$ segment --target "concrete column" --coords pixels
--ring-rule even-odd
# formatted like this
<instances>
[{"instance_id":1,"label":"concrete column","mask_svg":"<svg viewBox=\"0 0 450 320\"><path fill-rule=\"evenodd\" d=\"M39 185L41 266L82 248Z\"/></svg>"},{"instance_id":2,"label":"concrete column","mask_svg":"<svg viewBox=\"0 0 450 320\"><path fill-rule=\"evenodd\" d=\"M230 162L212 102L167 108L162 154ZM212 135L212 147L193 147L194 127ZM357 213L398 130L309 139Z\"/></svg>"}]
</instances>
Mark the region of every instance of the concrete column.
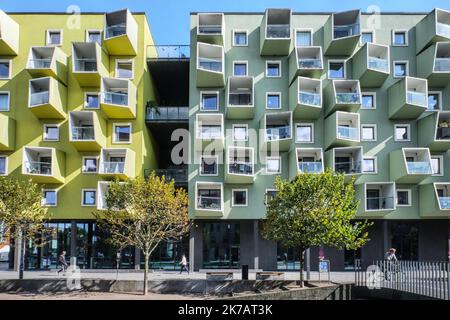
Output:
<instances>
[{"instance_id":1,"label":"concrete column","mask_svg":"<svg viewBox=\"0 0 450 320\"><path fill-rule=\"evenodd\" d=\"M14 271L17 271L17 273L20 269L21 260L20 257L22 245L22 238L20 237L16 237L14 241L15 244L14 249L14 262L13 260Z\"/></svg>"},{"instance_id":2,"label":"concrete column","mask_svg":"<svg viewBox=\"0 0 450 320\"><path fill-rule=\"evenodd\" d=\"M450 262L450 219L448 222L448 234L447 232L448 236L447 237L448 239L447 254L449 262Z\"/></svg>"},{"instance_id":3,"label":"concrete column","mask_svg":"<svg viewBox=\"0 0 450 320\"><path fill-rule=\"evenodd\" d=\"M140 270L140 258L141 260L140 253L141 253L139 248L137 247L135 247L135 267L134 265L135 270Z\"/></svg>"},{"instance_id":4,"label":"concrete column","mask_svg":"<svg viewBox=\"0 0 450 320\"><path fill-rule=\"evenodd\" d=\"M254 252L254 268L255 270L259 269L259 222L258 220L254 220L253 223L253 232Z\"/></svg>"},{"instance_id":5,"label":"concrete column","mask_svg":"<svg viewBox=\"0 0 450 320\"><path fill-rule=\"evenodd\" d=\"M306 280L310 280L311 263L310 254L310 248L308 248L305 253L306 275Z\"/></svg>"},{"instance_id":6,"label":"concrete column","mask_svg":"<svg viewBox=\"0 0 450 320\"><path fill-rule=\"evenodd\" d=\"M195 223L193 223L189 232L189 270L190 272L194 272L195 267L194 263L195 259L195 246L194 248L195 242Z\"/></svg>"},{"instance_id":7,"label":"concrete column","mask_svg":"<svg viewBox=\"0 0 450 320\"><path fill-rule=\"evenodd\" d=\"M70 265L76 265L77 263L76 259L77 259L76 245L77 237L77 228L76 223L75 221L71 221L71 234L70 253Z\"/></svg>"},{"instance_id":8,"label":"concrete column","mask_svg":"<svg viewBox=\"0 0 450 320\"><path fill-rule=\"evenodd\" d=\"M383 244L383 258L384 256L384 255L388 250L390 248L389 237L389 225L388 220L384 220L382 226Z\"/></svg>"}]
</instances>

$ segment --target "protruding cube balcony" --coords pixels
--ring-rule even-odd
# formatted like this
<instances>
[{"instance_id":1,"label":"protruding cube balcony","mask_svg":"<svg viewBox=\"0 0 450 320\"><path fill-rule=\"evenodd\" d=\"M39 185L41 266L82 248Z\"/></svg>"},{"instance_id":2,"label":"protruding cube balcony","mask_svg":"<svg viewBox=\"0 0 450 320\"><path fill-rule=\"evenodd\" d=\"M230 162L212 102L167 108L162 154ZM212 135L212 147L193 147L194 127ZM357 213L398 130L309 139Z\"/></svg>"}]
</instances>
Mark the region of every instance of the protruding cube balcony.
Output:
<instances>
[{"instance_id":1,"label":"protruding cube balcony","mask_svg":"<svg viewBox=\"0 0 450 320\"><path fill-rule=\"evenodd\" d=\"M197 87L224 87L225 83L224 70L224 50L223 46L216 45L198 42L197 45Z\"/></svg>"},{"instance_id":2,"label":"protruding cube balcony","mask_svg":"<svg viewBox=\"0 0 450 320\"><path fill-rule=\"evenodd\" d=\"M226 97L226 115L228 119L252 119L254 115L254 82L253 77L240 77L229 77L228 82Z\"/></svg>"},{"instance_id":3,"label":"protruding cube balcony","mask_svg":"<svg viewBox=\"0 0 450 320\"><path fill-rule=\"evenodd\" d=\"M106 146L106 137L104 133L106 130L106 121L100 118L96 112L88 111L73 111L69 113L69 139L72 144L79 151L99 151L102 147Z\"/></svg>"},{"instance_id":4,"label":"protruding cube balcony","mask_svg":"<svg viewBox=\"0 0 450 320\"><path fill-rule=\"evenodd\" d=\"M16 56L19 51L19 39L20 29L19 24L10 17L4 11L0 10L0 56Z\"/></svg>"},{"instance_id":5,"label":"protruding cube balcony","mask_svg":"<svg viewBox=\"0 0 450 320\"><path fill-rule=\"evenodd\" d=\"M224 206L223 183L197 181L195 187L195 217L223 217Z\"/></svg>"},{"instance_id":6,"label":"protruding cube balcony","mask_svg":"<svg viewBox=\"0 0 450 320\"><path fill-rule=\"evenodd\" d=\"M418 122L418 141L420 146L427 147L432 151L446 151L450 149L450 111L445 111L443 112L433 112L427 116L422 118Z\"/></svg>"},{"instance_id":7,"label":"protruding cube balcony","mask_svg":"<svg viewBox=\"0 0 450 320\"><path fill-rule=\"evenodd\" d=\"M22 174L31 178L34 182L48 184L56 183L57 184L65 182L65 154L61 151L57 150L54 148L25 146L23 149L22 170Z\"/></svg>"},{"instance_id":8,"label":"protruding cube balcony","mask_svg":"<svg viewBox=\"0 0 450 320\"><path fill-rule=\"evenodd\" d=\"M137 54L138 48L138 26L136 21L131 13L128 9L127 9L105 14L104 43L110 55L118 55L133 56Z\"/></svg>"},{"instance_id":9,"label":"protruding cube balcony","mask_svg":"<svg viewBox=\"0 0 450 320\"><path fill-rule=\"evenodd\" d=\"M255 168L254 149L245 147L228 147L226 160L225 181L226 183L237 184L250 184L254 182L255 176Z\"/></svg>"},{"instance_id":10,"label":"protruding cube balcony","mask_svg":"<svg viewBox=\"0 0 450 320\"><path fill-rule=\"evenodd\" d=\"M225 27L224 13L197 13L197 41L215 44L223 44L224 41Z\"/></svg>"},{"instance_id":11,"label":"protruding cube balcony","mask_svg":"<svg viewBox=\"0 0 450 320\"><path fill-rule=\"evenodd\" d=\"M47 77L43 78L31 79L29 82L29 90L28 107L38 119L65 119L66 115L67 91L67 87L52 77Z\"/></svg>"},{"instance_id":12,"label":"protruding cube balcony","mask_svg":"<svg viewBox=\"0 0 450 320\"><path fill-rule=\"evenodd\" d=\"M333 13L324 26L324 50L326 55L335 56L351 56L360 40L361 32L360 24L361 22L361 14L359 10L353 10L339 13Z\"/></svg>"},{"instance_id":13,"label":"protruding cube balcony","mask_svg":"<svg viewBox=\"0 0 450 320\"><path fill-rule=\"evenodd\" d=\"M222 114L197 114L196 116L195 131L196 129L195 138L195 149L198 151L204 150L206 147L210 148L223 150L224 144L224 122Z\"/></svg>"},{"instance_id":14,"label":"protruding cube balcony","mask_svg":"<svg viewBox=\"0 0 450 320\"><path fill-rule=\"evenodd\" d=\"M27 63L27 70L32 77L52 77L66 84L67 82L67 56L60 48L53 46L47 46L43 47L32 47L30 50Z\"/></svg>"},{"instance_id":15,"label":"protruding cube balcony","mask_svg":"<svg viewBox=\"0 0 450 320\"><path fill-rule=\"evenodd\" d=\"M263 131L264 136L262 146L262 150L266 150L275 151L285 152L289 150L292 140L292 112L280 112L276 113L266 113L261 120L260 127Z\"/></svg>"},{"instance_id":16,"label":"protruding cube balcony","mask_svg":"<svg viewBox=\"0 0 450 320\"><path fill-rule=\"evenodd\" d=\"M437 182L431 183L423 184L419 186L419 210L421 217L432 218L450 218L450 182Z\"/></svg>"},{"instance_id":17,"label":"protruding cube balcony","mask_svg":"<svg viewBox=\"0 0 450 320\"><path fill-rule=\"evenodd\" d=\"M302 76L312 78L319 78L323 72L323 62L322 47L318 46L311 47L299 47L294 49L291 54L289 60L289 80L290 82L294 81L296 76Z\"/></svg>"},{"instance_id":18,"label":"protruding cube balcony","mask_svg":"<svg viewBox=\"0 0 450 320\"><path fill-rule=\"evenodd\" d=\"M131 80L111 78L102 78L101 85L101 99L100 104L103 111L104 111L108 118L113 119L132 119L136 118L136 106L137 102L136 93L136 87Z\"/></svg>"},{"instance_id":19,"label":"protruding cube balcony","mask_svg":"<svg viewBox=\"0 0 450 320\"><path fill-rule=\"evenodd\" d=\"M12 118L4 114L0 113L0 128L2 128L0 131L0 151L13 151L15 148L15 133L16 121Z\"/></svg>"},{"instance_id":20,"label":"protruding cube balcony","mask_svg":"<svg viewBox=\"0 0 450 320\"><path fill-rule=\"evenodd\" d=\"M318 119L322 111L323 102L322 91L322 81L319 79L314 79L303 77L297 77L289 89L289 98L290 110L292 110L294 119Z\"/></svg>"},{"instance_id":21,"label":"protruding cube balcony","mask_svg":"<svg viewBox=\"0 0 450 320\"><path fill-rule=\"evenodd\" d=\"M450 12L448 11L436 8L417 24L415 28L416 34L416 55L422 51L429 46L437 42L442 41L450 41Z\"/></svg>"},{"instance_id":22,"label":"protruding cube balcony","mask_svg":"<svg viewBox=\"0 0 450 320\"><path fill-rule=\"evenodd\" d=\"M260 29L260 54L264 56L284 56L289 54L290 46L292 37L291 34L291 9L267 9L265 12Z\"/></svg>"},{"instance_id":23,"label":"protruding cube balcony","mask_svg":"<svg viewBox=\"0 0 450 320\"><path fill-rule=\"evenodd\" d=\"M411 77L406 77L392 85L388 90L389 115L389 119L396 119L413 120L418 118L428 107L428 84L426 79L415 78Z\"/></svg>"},{"instance_id":24,"label":"protruding cube balcony","mask_svg":"<svg viewBox=\"0 0 450 320\"><path fill-rule=\"evenodd\" d=\"M104 177L116 178L122 179L131 178L135 177L136 173L135 153L133 150L126 148L105 148L101 150L100 154L100 158L99 169L98 174Z\"/></svg>"},{"instance_id":25,"label":"protruding cube balcony","mask_svg":"<svg viewBox=\"0 0 450 320\"><path fill-rule=\"evenodd\" d=\"M353 147L347 147L335 148L331 149L325 153L326 165L332 168L336 172L341 173L345 175L345 180L348 181L352 178L358 179L362 175L362 170L363 148L360 146Z\"/></svg>"},{"instance_id":26,"label":"protruding cube balcony","mask_svg":"<svg viewBox=\"0 0 450 320\"><path fill-rule=\"evenodd\" d=\"M360 140L360 115L357 113L352 113L339 111L332 114L325 119L325 143L326 149L333 147L337 147L350 146L354 145L359 144Z\"/></svg>"},{"instance_id":27,"label":"protruding cube balcony","mask_svg":"<svg viewBox=\"0 0 450 320\"><path fill-rule=\"evenodd\" d=\"M358 209L358 213L365 216L376 217L382 217L396 209L396 188L394 182L372 182L360 184L356 186L356 192L357 198L362 200L359 205Z\"/></svg>"},{"instance_id":28,"label":"protruding cube balcony","mask_svg":"<svg viewBox=\"0 0 450 320\"><path fill-rule=\"evenodd\" d=\"M390 153L390 180L400 183L415 184L420 182L426 178L432 176L432 168L430 152L428 148L403 148L395 150Z\"/></svg>"},{"instance_id":29,"label":"protruding cube balcony","mask_svg":"<svg viewBox=\"0 0 450 320\"><path fill-rule=\"evenodd\" d=\"M359 80L333 80L325 89L326 107L326 111L325 109L327 115L335 111L342 111L355 112L359 110L361 106L362 100L360 85Z\"/></svg>"},{"instance_id":30,"label":"protruding cube balcony","mask_svg":"<svg viewBox=\"0 0 450 320\"><path fill-rule=\"evenodd\" d=\"M371 43L367 43L359 49L352 59L353 78L359 79L362 87L369 88L380 88L390 74L390 50L389 46L382 45Z\"/></svg>"},{"instance_id":31,"label":"protruding cube balcony","mask_svg":"<svg viewBox=\"0 0 450 320\"><path fill-rule=\"evenodd\" d=\"M291 151L289 155L289 160L290 168L289 172L291 178L295 177L298 173L320 173L324 172L323 153L322 148L296 148Z\"/></svg>"},{"instance_id":32,"label":"protruding cube balcony","mask_svg":"<svg viewBox=\"0 0 450 320\"><path fill-rule=\"evenodd\" d=\"M107 54L105 53L97 42L77 42L72 44L72 72L81 87L100 87L101 78L108 75L109 58Z\"/></svg>"},{"instance_id":33,"label":"protruding cube balcony","mask_svg":"<svg viewBox=\"0 0 450 320\"><path fill-rule=\"evenodd\" d=\"M429 87L446 87L450 80L450 42L437 42L417 56L417 73L419 77L427 79Z\"/></svg>"}]
</instances>

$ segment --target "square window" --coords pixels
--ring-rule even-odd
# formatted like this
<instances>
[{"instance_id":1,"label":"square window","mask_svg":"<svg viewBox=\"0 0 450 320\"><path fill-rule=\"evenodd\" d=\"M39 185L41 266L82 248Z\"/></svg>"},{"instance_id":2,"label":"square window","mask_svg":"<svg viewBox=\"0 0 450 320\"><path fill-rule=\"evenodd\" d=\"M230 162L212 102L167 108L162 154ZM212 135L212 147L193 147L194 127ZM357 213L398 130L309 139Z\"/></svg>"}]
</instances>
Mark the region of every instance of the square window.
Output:
<instances>
[{"instance_id":1,"label":"square window","mask_svg":"<svg viewBox=\"0 0 450 320\"><path fill-rule=\"evenodd\" d=\"M362 168L364 173L376 173L376 158L365 158L363 159Z\"/></svg>"},{"instance_id":2,"label":"square window","mask_svg":"<svg viewBox=\"0 0 450 320\"><path fill-rule=\"evenodd\" d=\"M88 30L87 33L87 42L96 42L100 45L102 44L102 40L101 31L99 30Z\"/></svg>"},{"instance_id":3,"label":"square window","mask_svg":"<svg viewBox=\"0 0 450 320\"><path fill-rule=\"evenodd\" d=\"M246 42L248 41L247 36L247 32L245 31L235 31L234 34L233 41L233 45L236 46L247 46L248 43Z\"/></svg>"},{"instance_id":4,"label":"square window","mask_svg":"<svg viewBox=\"0 0 450 320\"><path fill-rule=\"evenodd\" d=\"M203 111L218 111L219 108L218 104L219 96L218 98L218 93L201 93L201 104L200 109Z\"/></svg>"},{"instance_id":5,"label":"square window","mask_svg":"<svg viewBox=\"0 0 450 320\"><path fill-rule=\"evenodd\" d=\"M85 98L85 108L88 109L99 109L100 105L99 103L100 101L99 94L97 93L86 93Z\"/></svg>"},{"instance_id":6,"label":"square window","mask_svg":"<svg viewBox=\"0 0 450 320\"><path fill-rule=\"evenodd\" d=\"M46 125L48 124L44 125L44 135L43 140L46 141L58 141L59 139L59 127L56 125Z\"/></svg>"},{"instance_id":7,"label":"square window","mask_svg":"<svg viewBox=\"0 0 450 320\"><path fill-rule=\"evenodd\" d=\"M7 60L1 60L0 63L0 79L9 79L11 76L11 61Z\"/></svg>"},{"instance_id":8,"label":"square window","mask_svg":"<svg viewBox=\"0 0 450 320\"><path fill-rule=\"evenodd\" d=\"M265 201L266 201L265 203L266 205L272 200L276 197L277 193L278 193L277 190L266 190L265 195Z\"/></svg>"},{"instance_id":9,"label":"square window","mask_svg":"<svg viewBox=\"0 0 450 320\"><path fill-rule=\"evenodd\" d=\"M431 111L440 110L441 102L441 97L440 93L436 92L431 93L431 91L428 95L428 106L427 111Z\"/></svg>"},{"instance_id":10,"label":"square window","mask_svg":"<svg viewBox=\"0 0 450 320\"><path fill-rule=\"evenodd\" d=\"M375 94L369 94L363 93L362 96L362 103L361 108L364 109L374 109L376 108L375 101Z\"/></svg>"},{"instance_id":11,"label":"square window","mask_svg":"<svg viewBox=\"0 0 450 320\"><path fill-rule=\"evenodd\" d=\"M400 206L410 206L411 204L411 190L397 190L397 205Z\"/></svg>"},{"instance_id":12,"label":"square window","mask_svg":"<svg viewBox=\"0 0 450 320\"><path fill-rule=\"evenodd\" d=\"M239 189L237 190L232 190L232 206L247 206L247 202L248 190L246 189Z\"/></svg>"},{"instance_id":13,"label":"square window","mask_svg":"<svg viewBox=\"0 0 450 320\"><path fill-rule=\"evenodd\" d=\"M443 156L431 156L431 162L432 170L432 174L438 176L442 176L443 174Z\"/></svg>"},{"instance_id":14,"label":"square window","mask_svg":"<svg viewBox=\"0 0 450 320\"><path fill-rule=\"evenodd\" d=\"M396 46L406 46L408 41L407 36L407 32L405 31L394 31L393 34L393 45Z\"/></svg>"},{"instance_id":15,"label":"square window","mask_svg":"<svg viewBox=\"0 0 450 320\"><path fill-rule=\"evenodd\" d=\"M242 126L236 125L234 126L233 127L233 140L236 141L247 141L248 137L248 127L246 126Z\"/></svg>"},{"instance_id":16,"label":"square window","mask_svg":"<svg viewBox=\"0 0 450 320\"><path fill-rule=\"evenodd\" d=\"M6 175L7 173L7 160L6 156L0 156L0 175Z\"/></svg>"},{"instance_id":17,"label":"square window","mask_svg":"<svg viewBox=\"0 0 450 320\"><path fill-rule=\"evenodd\" d=\"M367 141L376 141L376 125L363 125L361 128L361 136L362 140Z\"/></svg>"},{"instance_id":18,"label":"square window","mask_svg":"<svg viewBox=\"0 0 450 320\"><path fill-rule=\"evenodd\" d=\"M269 109L280 109L281 107L281 94L279 93L268 93L266 97L266 108Z\"/></svg>"},{"instance_id":19,"label":"square window","mask_svg":"<svg viewBox=\"0 0 450 320\"><path fill-rule=\"evenodd\" d=\"M47 45L61 45L62 43L62 31L60 30L48 30L47 33Z\"/></svg>"},{"instance_id":20,"label":"square window","mask_svg":"<svg viewBox=\"0 0 450 320\"><path fill-rule=\"evenodd\" d=\"M408 68L408 63L406 62L394 62L394 77L404 77L408 76L409 73Z\"/></svg>"},{"instance_id":21,"label":"square window","mask_svg":"<svg viewBox=\"0 0 450 320\"><path fill-rule=\"evenodd\" d=\"M44 190L43 193L42 205L45 206L56 206L57 204L57 194L56 190Z\"/></svg>"},{"instance_id":22,"label":"square window","mask_svg":"<svg viewBox=\"0 0 450 320\"><path fill-rule=\"evenodd\" d=\"M346 70L345 69L345 62L343 61L329 61L329 66L328 77L331 79L344 79L345 77Z\"/></svg>"},{"instance_id":23,"label":"square window","mask_svg":"<svg viewBox=\"0 0 450 320\"><path fill-rule=\"evenodd\" d=\"M366 43L373 43L373 32L371 31L369 32L362 32L361 35L361 43L362 45Z\"/></svg>"},{"instance_id":24,"label":"square window","mask_svg":"<svg viewBox=\"0 0 450 320\"><path fill-rule=\"evenodd\" d=\"M114 124L114 138L113 142L118 143L127 143L131 142L131 126L130 124L122 125Z\"/></svg>"},{"instance_id":25,"label":"square window","mask_svg":"<svg viewBox=\"0 0 450 320\"><path fill-rule=\"evenodd\" d=\"M233 65L233 75L236 76L247 76L247 63L243 62L235 62Z\"/></svg>"},{"instance_id":26,"label":"square window","mask_svg":"<svg viewBox=\"0 0 450 320\"><path fill-rule=\"evenodd\" d=\"M281 77L281 62L266 62L266 77Z\"/></svg>"},{"instance_id":27,"label":"square window","mask_svg":"<svg viewBox=\"0 0 450 320\"><path fill-rule=\"evenodd\" d=\"M9 111L10 105L10 96L9 92L0 92L0 111Z\"/></svg>"},{"instance_id":28,"label":"square window","mask_svg":"<svg viewBox=\"0 0 450 320\"><path fill-rule=\"evenodd\" d=\"M271 174L280 174L281 172L281 158L279 157L268 157L266 161L266 173Z\"/></svg>"},{"instance_id":29,"label":"square window","mask_svg":"<svg viewBox=\"0 0 450 320\"><path fill-rule=\"evenodd\" d=\"M97 173L98 163L97 157L84 157L83 159L82 172L85 173Z\"/></svg>"},{"instance_id":30,"label":"square window","mask_svg":"<svg viewBox=\"0 0 450 320\"><path fill-rule=\"evenodd\" d=\"M133 61L129 60L126 61L122 60L116 60L116 77L119 78L132 79L133 77Z\"/></svg>"},{"instance_id":31,"label":"square window","mask_svg":"<svg viewBox=\"0 0 450 320\"><path fill-rule=\"evenodd\" d=\"M215 156L202 156L201 158L200 171L200 175L203 176L216 176L218 173L218 158Z\"/></svg>"},{"instance_id":32,"label":"square window","mask_svg":"<svg viewBox=\"0 0 450 320\"><path fill-rule=\"evenodd\" d=\"M311 31L297 31L296 34L296 45L297 47L310 46L312 45L312 35Z\"/></svg>"},{"instance_id":33,"label":"square window","mask_svg":"<svg viewBox=\"0 0 450 320\"><path fill-rule=\"evenodd\" d=\"M313 129L313 125L311 124L302 124L296 126L296 142L307 143L312 143L313 141L313 134L314 136Z\"/></svg>"},{"instance_id":34,"label":"square window","mask_svg":"<svg viewBox=\"0 0 450 320\"><path fill-rule=\"evenodd\" d=\"M410 126L408 125L395 125L395 129L394 140L397 141L409 141L410 139Z\"/></svg>"},{"instance_id":35,"label":"square window","mask_svg":"<svg viewBox=\"0 0 450 320\"><path fill-rule=\"evenodd\" d=\"M82 190L82 205L85 206L95 206L96 202L96 190Z\"/></svg>"}]
</instances>

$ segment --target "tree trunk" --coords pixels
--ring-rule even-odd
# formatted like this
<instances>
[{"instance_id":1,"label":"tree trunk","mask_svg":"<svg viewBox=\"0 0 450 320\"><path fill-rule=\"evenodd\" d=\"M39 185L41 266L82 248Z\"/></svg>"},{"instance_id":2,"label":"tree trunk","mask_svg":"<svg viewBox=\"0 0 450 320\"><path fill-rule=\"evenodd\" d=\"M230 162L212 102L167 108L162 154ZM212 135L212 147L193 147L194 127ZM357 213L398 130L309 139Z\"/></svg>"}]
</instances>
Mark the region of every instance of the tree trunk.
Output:
<instances>
[{"instance_id":1,"label":"tree trunk","mask_svg":"<svg viewBox=\"0 0 450 320\"><path fill-rule=\"evenodd\" d=\"M298 284L302 289L304 285L304 256L305 250L304 248L300 248L300 255L299 259L300 263L300 280Z\"/></svg>"},{"instance_id":2,"label":"tree trunk","mask_svg":"<svg viewBox=\"0 0 450 320\"><path fill-rule=\"evenodd\" d=\"M149 254L145 253L144 252L145 259L144 276L144 295L147 295L148 291L148 279L149 265L148 267L149 259Z\"/></svg>"}]
</instances>

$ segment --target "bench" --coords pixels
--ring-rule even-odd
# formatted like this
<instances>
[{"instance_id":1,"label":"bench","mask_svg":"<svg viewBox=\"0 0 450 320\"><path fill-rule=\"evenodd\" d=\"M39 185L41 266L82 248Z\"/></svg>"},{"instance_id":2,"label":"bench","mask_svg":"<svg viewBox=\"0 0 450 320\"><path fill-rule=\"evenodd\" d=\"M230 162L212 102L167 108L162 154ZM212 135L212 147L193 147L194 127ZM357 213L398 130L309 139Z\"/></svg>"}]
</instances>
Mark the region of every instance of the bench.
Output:
<instances>
[{"instance_id":1,"label":"bench","mask_svg":"<svg viewBox=\"0 0 450 320\"><path fill-rule=\"evenodd\" d=\"M207 272L206 275L207 280L232 280L233 278L233 273L231 272Z\"/></svg>"},{"instance_id":2,"label":"bench","mask_svg":"<svg viewBox=\"0 0 450 320\"><path fill-rule=\"evenodd\" d=\"M284 280L284 272L256 272L256 280Z\"/></svg>"}]
</instances>

